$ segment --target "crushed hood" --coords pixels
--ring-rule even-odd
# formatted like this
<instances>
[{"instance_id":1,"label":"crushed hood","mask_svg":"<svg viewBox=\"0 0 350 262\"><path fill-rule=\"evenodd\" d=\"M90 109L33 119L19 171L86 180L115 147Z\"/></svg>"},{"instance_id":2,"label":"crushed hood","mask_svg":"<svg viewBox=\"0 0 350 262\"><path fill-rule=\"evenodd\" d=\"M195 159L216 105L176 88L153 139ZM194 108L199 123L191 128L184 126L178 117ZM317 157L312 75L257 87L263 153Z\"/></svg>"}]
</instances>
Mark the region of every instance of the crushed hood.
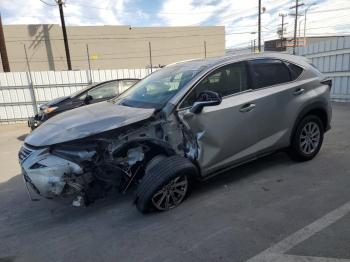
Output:
<instances>
[{"instance_id":1,"label":"crushed hood","mask_svg":"<svg viewBox=\"0 0 350 262\"><path fill-rule=\"evenodd\" d=\"M25 143L34 146L46 146L66 142L73 140L79 139L114 129L121 127L144 120L152 116L155 110L153 109L136 108L123 106L111 103L112 102L102 102L78 108L56 115L45 122L36 129L25 139Z\"/></svg>"}]
</instances>

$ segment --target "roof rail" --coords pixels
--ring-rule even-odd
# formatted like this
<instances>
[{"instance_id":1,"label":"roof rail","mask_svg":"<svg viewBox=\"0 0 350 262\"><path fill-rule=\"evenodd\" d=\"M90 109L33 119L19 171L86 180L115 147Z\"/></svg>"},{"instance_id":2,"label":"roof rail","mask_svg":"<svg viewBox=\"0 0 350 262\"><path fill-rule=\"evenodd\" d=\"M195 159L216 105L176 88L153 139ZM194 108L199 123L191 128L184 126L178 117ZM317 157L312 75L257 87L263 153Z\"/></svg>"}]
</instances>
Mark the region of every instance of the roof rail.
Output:
<instances>
[{"instance_id":1,"label":"roof rail","mask_svg":"<svg viewBox=\"0 0 350 262\"><path fill-rule=\"evenodd\" d=\"M165 66L166 67L178 64L192 61L199 60L202 58L195 58L193 59L184 60L172 63Z\"/></svg>"}]
</instances>

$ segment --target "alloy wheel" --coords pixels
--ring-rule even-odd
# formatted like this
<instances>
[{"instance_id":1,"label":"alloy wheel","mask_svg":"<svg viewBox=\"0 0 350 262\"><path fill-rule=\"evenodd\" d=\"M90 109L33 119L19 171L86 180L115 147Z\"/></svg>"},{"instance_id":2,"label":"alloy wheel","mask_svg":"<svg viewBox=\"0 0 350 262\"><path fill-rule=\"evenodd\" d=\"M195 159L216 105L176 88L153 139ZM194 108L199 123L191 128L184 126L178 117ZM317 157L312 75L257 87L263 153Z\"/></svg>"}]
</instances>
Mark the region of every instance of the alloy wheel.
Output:
<instances>
[{"instance_id":1,"label":"alloy wheel","mask_svg":"<svg viewBox=\"0 0 350 262\"><path fill-rule=\"evenodd\" d=\"M184 176L179 176L171 180L169 183L164 186L157 192L153 195L152 200L153 205L159 210L165 211L166 210L172 209L179 205L183 200L186 195L188 188L188 180L186 175L182 175Z\"/></svg>"},{"instance_id":2,"label":"alloy wheel","mask_svg":"<svg viewBox=\"0 0 350 262\"><path fill-rule=\"evenodd\" d=\"M315 122L310 122L306 123L302 130L300 134L300 140L299 145L300 143L300 149L304 154L309 155L315 152L319 146L320 140L321 135L320 128Z\"/></svg>"}]
</instances>

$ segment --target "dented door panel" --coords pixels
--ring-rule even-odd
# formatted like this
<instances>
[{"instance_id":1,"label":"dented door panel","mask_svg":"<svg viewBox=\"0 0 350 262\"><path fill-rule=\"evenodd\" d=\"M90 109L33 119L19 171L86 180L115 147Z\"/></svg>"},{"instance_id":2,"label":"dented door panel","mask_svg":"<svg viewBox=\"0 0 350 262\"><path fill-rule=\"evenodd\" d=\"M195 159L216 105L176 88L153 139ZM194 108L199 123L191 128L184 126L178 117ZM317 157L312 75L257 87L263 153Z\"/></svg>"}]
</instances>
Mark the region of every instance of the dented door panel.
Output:
<instances>
[{"instance_id":1,"label":"dented door panel","mask_svg":"<svg viewBox=\"0 0 350 262\"><path fill-rule=\"evenodd\" d=\"M201 113L196 114L189 118L184 115L189 114L189 108L178 112L180 119L188 125L197 141L198 147L198 153L197 160L204 176L221 168L234 163L244 158L254 156L254 148L250 148L256 143L256 127L255 123L256 113L254 109L248 112L242 112L240 111L243 106L254 101L252 92L244 93L224 98L220 105L211 107L205 107Z\"/></svg>"}]
</instances>

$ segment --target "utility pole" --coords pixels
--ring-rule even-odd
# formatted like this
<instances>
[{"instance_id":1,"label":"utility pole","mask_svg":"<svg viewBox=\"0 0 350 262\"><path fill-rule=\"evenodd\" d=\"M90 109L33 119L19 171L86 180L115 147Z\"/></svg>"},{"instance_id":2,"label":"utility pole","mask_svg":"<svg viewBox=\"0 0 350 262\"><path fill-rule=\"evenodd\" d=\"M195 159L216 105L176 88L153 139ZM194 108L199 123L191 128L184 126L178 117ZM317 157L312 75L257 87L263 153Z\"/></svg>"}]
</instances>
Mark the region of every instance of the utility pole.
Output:
<instances>
[{"instance_id":1,"label":"utility pole","mask_svg":"<svg viewBox=\"0 0 350 262\"><path fill-rule=\"evenodd\" d=\"M295 7L295 16L294 33L293 53L295 56L295 51L297 40L297 33L298 21L297 21L299 13L298 15L298 8L303 5L304 5L303 3L299 3L299 0L296 0L296 2L295 6L290 7L290 9L294 9Z\"/></svg>"},{"instance_id":2,"label":"utility pole","mask_svg":"<svg viewBox=\"0 0 350 262\"><path fill-rule=\"evenodd\" d=\"M281 31L280 35L281 39L281 47L283 50L284 44L284 25L285 27L284 18L288 15L281 13L279 15L281 18L282 19L281 24Z\"/></svg>"},{"instance_id":3,"label":"utility pole","mask_svg":"<svg viewBox=\"0 0 350 262\"><path fill-rule=\"evenodd\" d=\"M306 29L307 15L307 11L309 10L310 6L305 10L304 21L304 46L306 46Z\"/></svg>"},{"instance_id":4,"label":"utility pole","mask_svg":"<svg viewBox=\"0 0 350 262\"><path fill-rule=\"evenodd\" d=\"M207 54L206 41L204 41L204 57L207 58Z\"/></svg>"},{"instance_id":5,"label":"utility pole","mask_svg":"<svg viewBox=\"0 0 350 262\"><path fill-rule=\"evenodd\" d=\"M91 66L90 58L89 47L87 43L86 45L86 49L88 62L88 66L89 70L88 69L89 73L89 80L88 80L91 85L92 81Z\"/></svg>"},{"instance_id":6,"label":"utility pole","mask_svg":"<svg viewBox=\"0 0 350 262\"><path fill-rule=\"evenodd\" d=\"M88 44L86 44L86 49L87 53L88 63L89 70L91 70L91 67L90 56Z\"/></svg>"},{"instance_id":7,"label":"utility pole","mask_svg":"<svg viewBox=\"0 0 350 262\"><path fill-rule=\"evenodd\" d=\"M72 68L70 54L69 48L67 35L65 23L63 9L64 0L57 0L57 1L59 8L61 23L63 34L65 49L67 62L68 70L72 70Z\"/></svg>"},{"instance_id":8,"label":"utility pole","mask_svg":"<svg viewBox=\"0 0 350 262\"><path fill-rule=\"evenodd\" d=\"M30 82L30 93L33 105L33 109L35 114L38 114L38 106L36 97L35 92L32 76L30 65L27 52L26 46L24 43L23 47L24 47L25 56L27 64L27 68Z\"/></svg>"},{"instance_id":9,"label":"utility pole","mask_svg":"<svg viewBox=\"0 0 350 262\"><path fill-rule=\"evenodd\" d=\"M304 46L306 46L306 30L307 14L308 10L314 5L317 3L313 3L307 7L305 11L304 18Z\"/></svg>"},{"instance_id":10,"label":"utility pole","mask_svg":"<svg viewBox=\"0 0 350 262\"><path fill-rule=\"evenodd\" d=\"M258 15L258 51L261 52L261 0L259 0L259 4L258 6L259 10Z\"/></svg>"},{"instance_id":11,"label":"utility pole","mask_svg":"<svg viewBox=\"0 0 350 262\"><path fill-rule=\"evenodd\" d=\"M255 54L256 50L256 39L254 39L253 42L253 51Z\"/></svg>"},{"instance_id":12,"label":"utility pole","mask_svg":"<svg viewBox=\"0 0 350 262\"><path fill-rule=\"evenodd\" d=\"M151 74L153 72L152 57L152 53L151 42L149 42L149 58L150 62Z\"/></svg>"},{"instance_id":13,"label":"utility pole","mask_svg":"<svg viewBox=\"0 0 350 262\"><path fill-rule=\"evenodd\" d=\"M299 29L298 34L298 38L300 41L301 33L301 26L302 20L300 20L299 23L299 27L298 31Z\"/></svg>"},{"instance_id":14,"label":"utility pole","mask_svg":"<svg viewBox=\"0 0 350 262\"><path fill-rule=\"evenodd\" d=\"M0 51L2 62L2 64L4 72L10 72L10 66L9 64L7 52L5 39L3 29L2 21L1 16L1 12L0 14Z\"/></svg>"}]
</instances>

